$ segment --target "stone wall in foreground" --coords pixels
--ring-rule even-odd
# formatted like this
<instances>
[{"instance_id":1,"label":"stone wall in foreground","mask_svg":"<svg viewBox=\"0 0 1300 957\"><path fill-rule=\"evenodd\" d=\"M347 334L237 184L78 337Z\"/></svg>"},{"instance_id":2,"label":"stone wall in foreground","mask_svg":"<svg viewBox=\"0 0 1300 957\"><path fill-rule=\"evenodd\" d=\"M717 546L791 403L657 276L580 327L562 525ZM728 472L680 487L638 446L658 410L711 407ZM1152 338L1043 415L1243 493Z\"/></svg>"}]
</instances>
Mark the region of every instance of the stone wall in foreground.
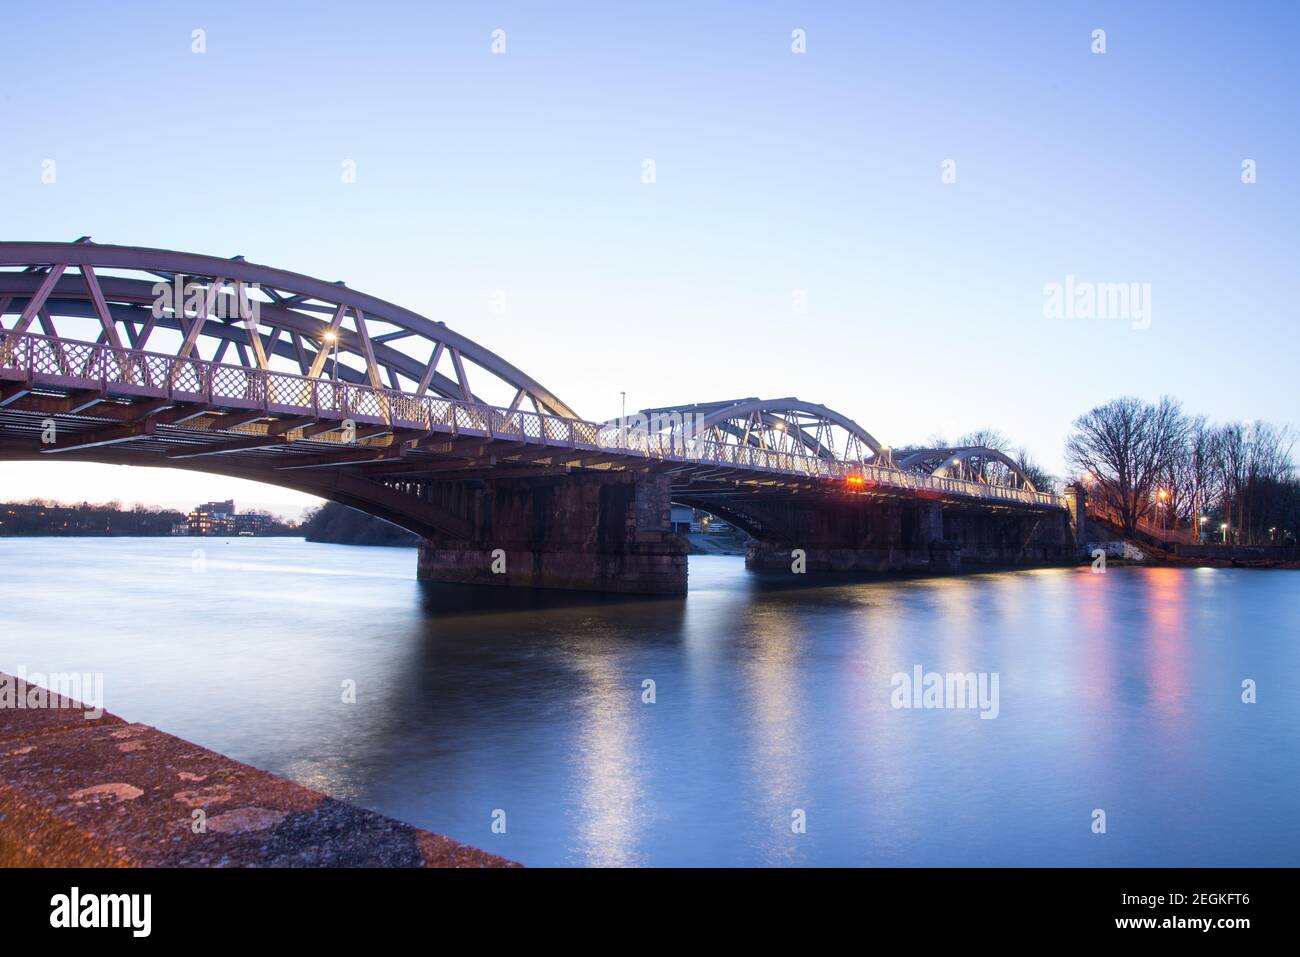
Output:
<instances>
[{"instance_id":1,"label":"stone wall in foreground","mask_svg":"<svg viewBox=\"0 0 1300 957\"><path fill-rule=\"evenodd\" d=\"M119 867L359 866L444 867L513 866L505 859L332 798L142 724L132 724L110 714L88 721L81 706L64 698L65 708L18 709L11 694L0 704L0 866ZM0 681L14 689L18 680L0 672ZM203 819L203 833L195 833L196 818Z\"/></svg>"}]
</instances>

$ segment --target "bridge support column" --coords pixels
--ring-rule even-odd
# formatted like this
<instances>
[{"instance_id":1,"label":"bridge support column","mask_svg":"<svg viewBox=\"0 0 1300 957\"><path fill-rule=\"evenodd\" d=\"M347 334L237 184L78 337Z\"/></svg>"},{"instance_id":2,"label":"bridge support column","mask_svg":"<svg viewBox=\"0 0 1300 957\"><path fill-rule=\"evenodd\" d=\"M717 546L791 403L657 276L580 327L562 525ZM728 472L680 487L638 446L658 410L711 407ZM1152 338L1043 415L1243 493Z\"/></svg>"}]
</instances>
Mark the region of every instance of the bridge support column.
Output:
<instances>
[{"instance_id":1,"label":"bridge support column","mask_svg":"<svg viewBox=\"0 0 1300 957\"><path fill-rule=\"evenodd\" d=\"M793 571L799 566L808 571L953 572L985 567L1056 564L1073 561L1076 552L1065 511L1058 509L1024 509L975 503L961 505L930 500L875 499L860 496L840 501L808 498L745 506L759 535L747 544L746 564L752 568Z\"/></svg>"},{"instance_id":2,"label":"bridge support column","mask_svg":"<svg viewBox=\"0 0 1300 957\"><path fill-rule=\"evenodd\" d=\"M629 472L585 473L531 478L507 478L443 484L457 487L430 490L432 495L456 502L474 530L470 539L425 538L419 548L418 577L425 581L642 594L685 594L687 585L686 542L671 531L668 477Z\"/></svg>"},{"instance_id":3,"label":"bridge support column","mask_svg":"<svg viewBox=\"0 0 1300 957\"><path fill-rule=\"evenodd\" d=\"M790 530L751 540L747 545L746 564L749 568L793 571L796 561L808 571L905 571L932 568L931 541L942 533L942 516L940 504L928 502L904 503L863 499L834 502L787 503L766 511L763 526Z\"/></svg>"},{"instance_id":4,"label":"bridge support column","mask_svg":"<svg viewBox=\"0 0 1300 957\"><path fill-rule=\"evenodd\" d=\"M1079 551L1083 552L1087 545L1086 510L1086 488L1080 483L1076 482L1066 486L1065 494L1072 536L1075 544Z\"/></svg>"},{"instance_id":5,"label":"bridge support column","mask_svg":"<svg viewBox=\"0 0 1300 957\"><path fill-rule=\"evenodd\" d=\"M983 566L999 567L1062 564L1074 561L1076 549L1072 540L1069 514L1061 509L1037 510L960 505L946 507L945 512L946 539L960 552L960 562L963 568Z\"/></svg>"}]
</instances>

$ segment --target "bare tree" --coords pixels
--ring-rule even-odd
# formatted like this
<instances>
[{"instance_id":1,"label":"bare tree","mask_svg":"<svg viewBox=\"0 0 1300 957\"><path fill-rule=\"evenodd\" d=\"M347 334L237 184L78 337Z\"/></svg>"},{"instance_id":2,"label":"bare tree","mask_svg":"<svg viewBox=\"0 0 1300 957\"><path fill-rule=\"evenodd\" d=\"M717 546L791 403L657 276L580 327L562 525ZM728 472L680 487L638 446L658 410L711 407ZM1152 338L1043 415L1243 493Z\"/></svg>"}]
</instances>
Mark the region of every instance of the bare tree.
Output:
<instances>
[{"instance_id":1,"label":"bare tree","mask_svg":"<svg viewBox=\"0 0 1300 957\"><path fill-rule=\"evenodd\" d=\"M1190 521L1194 532L1200 533L1202 524L1213 502L1219 498L1217 476L1215 465L1219 455L1218 431L1208 424L1204 416L1198 416L1192 421L1188 437L1182 484L1190 492Z\"/></svg>"},{"instance_id":2,"label":"bare tree","mask_svg":"<svg viewBox=\"0 0 1300 957\"><path fill-rule=\"evenodd\" d=\"M1046 471L1034 461L1027 449L1021 447L1011 456L1021 470L1025 474L1036 489L1043 492L1060 491L1060 482L1057 477Z\"/></svg>"},{"instance_id":3,"label":"bare tree","mask_svg":"<svg viewBox=\"0 0 1300 957\"><path fill-rule=\"evenodd\" d=\"M1179 455L1188 434L1189 424L1176 400L1165 396L1153 405L1135 397L1122 397L1097 407L1074 421L1074 430L1066 444L1066 462L1079 474L1090 477L1093 483L1093 494L1117 513L1125 532L1134 533L1138 523L1153 509L1156 491Z\"/></svg>"},{"instance_id":4,"label":"bare tree","mask_svg":"<svg viewBox=\"0 0 1300 957\"><path fill-rule=\"evenodd\" d=\"M1224 521L1235 540L1246 545L1274 540L1279 502L1289 501L1295 470L1291 455L1296 439L1292 429L1257 420L1250 423L1231 423L1221 426L1216 432L1217 452L1215 463L1219 500Z\"/></svg>"},{"instance_id":5,"label":"bare tree","mask_svg":"<svg viewBox=\"0 0 1300 957\"><path fill-rule=\"evenodd\" d=\"M963 447L986 447L1006 454L1011 446L1010 440L1001 433L994 429L987 427L971 431L959 437L955 445Z\"/></svg>"}]
</instances>

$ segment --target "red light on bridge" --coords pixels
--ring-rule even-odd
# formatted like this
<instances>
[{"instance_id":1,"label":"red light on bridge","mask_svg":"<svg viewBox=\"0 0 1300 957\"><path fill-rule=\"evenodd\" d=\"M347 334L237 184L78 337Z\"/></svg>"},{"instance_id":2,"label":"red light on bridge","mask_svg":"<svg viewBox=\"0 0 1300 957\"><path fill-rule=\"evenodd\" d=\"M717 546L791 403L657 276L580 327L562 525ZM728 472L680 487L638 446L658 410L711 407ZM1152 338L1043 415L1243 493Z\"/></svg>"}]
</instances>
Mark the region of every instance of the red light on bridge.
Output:
<instances>
[{"instance_id":1,"label":"red light on bridge","mask_svg":"<svg viewBox=\"0 0 1300 957\"><path fill-rule=\"evenodd\" d=\"M851 487L862 487L864 484L864 480L862 476L855 475L849 475L846 479L847 484Z\"/></svg>"}]
</instances>

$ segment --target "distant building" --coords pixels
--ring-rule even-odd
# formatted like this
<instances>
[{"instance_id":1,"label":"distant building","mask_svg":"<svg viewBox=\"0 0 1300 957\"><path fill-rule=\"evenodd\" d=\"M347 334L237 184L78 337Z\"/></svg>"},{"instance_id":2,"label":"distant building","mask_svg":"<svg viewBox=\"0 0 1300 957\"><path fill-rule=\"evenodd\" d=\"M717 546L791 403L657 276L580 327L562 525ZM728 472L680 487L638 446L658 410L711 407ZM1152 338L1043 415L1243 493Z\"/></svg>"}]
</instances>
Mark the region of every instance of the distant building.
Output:
<instances>
[{"instance_id":1,"label":"distant building","mask_svg":"<svg viewBox=\"0 0 1300 957\"><path fill-rule=\"evenodd\" d=\"M172 533L178 535L203 536L251 536L281 534L287 529L270 515L256 512L238 513L233 500L220 502L210 502L197 506L188 516L185 523L174 526Z\"/></svg>"},{"instance_id":2,"label":"distant building","mask_svg":"<svg viewBox=\"0 0 1300 957\"><path fill-rule=\"evenodd\" d=\"M280 530L281 526L272 516L262 513L250 512L231 516L230 520L235 534L247 536L272 534Z\"/></svg>"},{"instance_id":3,"label":"distant building","mask_svg":"<svg viewBox=\"0 0 1300 957\"><path fill-rule=\"evenodd\" d=\"M188 534L200 536L233 534L233 518L237 512L233 499L222 502L210 502L197 506L189 515L187 520Z\"/></svg>"}]
</instances>

